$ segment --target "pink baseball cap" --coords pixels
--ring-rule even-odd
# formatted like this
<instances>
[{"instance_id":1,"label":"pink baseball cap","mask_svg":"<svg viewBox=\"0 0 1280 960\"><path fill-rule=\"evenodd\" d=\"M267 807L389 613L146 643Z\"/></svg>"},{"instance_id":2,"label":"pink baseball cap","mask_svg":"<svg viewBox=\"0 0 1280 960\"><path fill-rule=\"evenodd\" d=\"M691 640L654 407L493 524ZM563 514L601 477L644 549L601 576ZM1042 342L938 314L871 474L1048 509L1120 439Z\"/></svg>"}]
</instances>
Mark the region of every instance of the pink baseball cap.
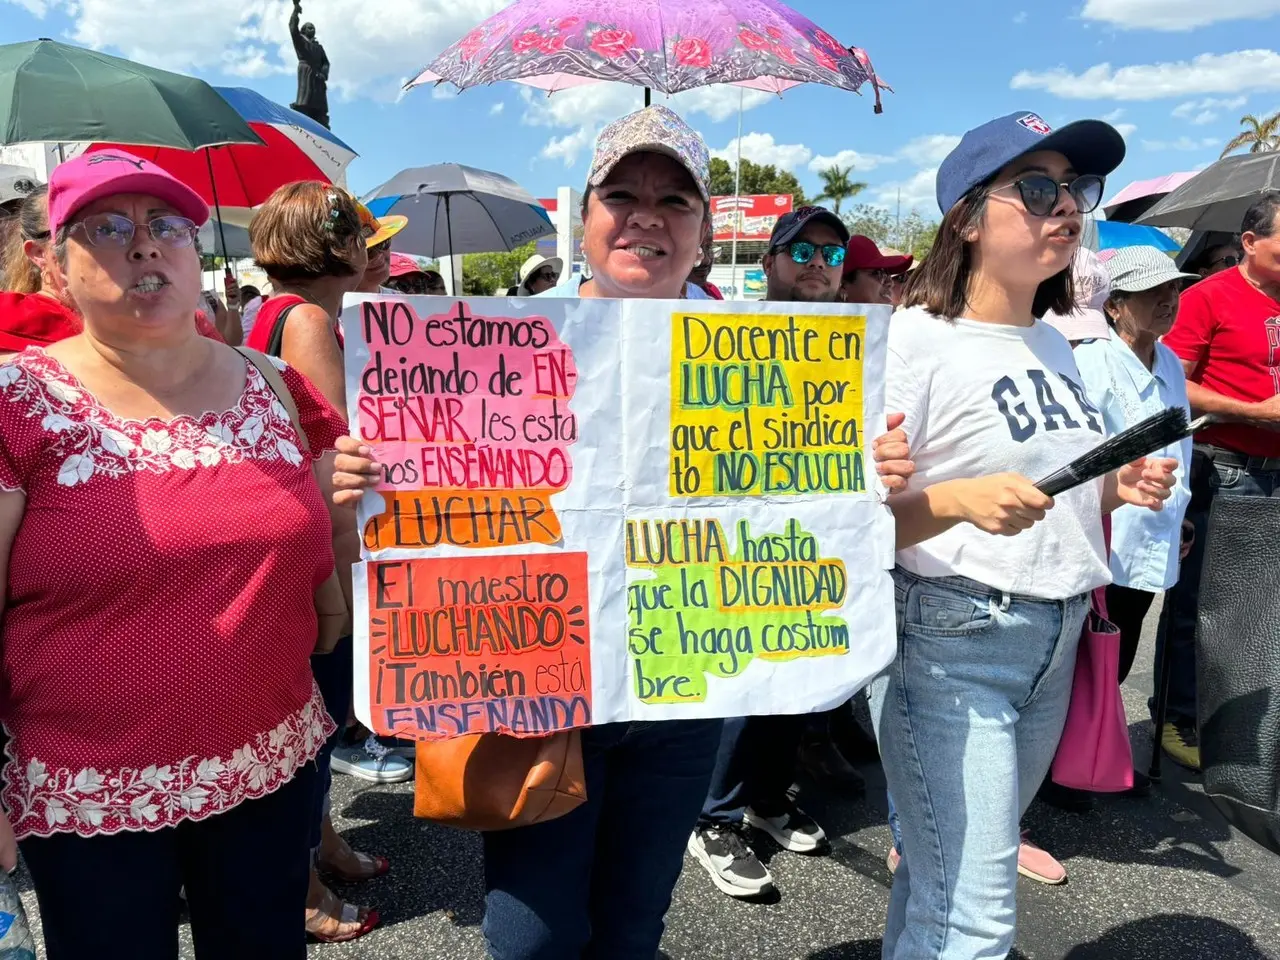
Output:
<instances>
[{"instance_id":1,"label":"pink baseball cap","mask_svg":"<svg viewBox=\"0 0 1280 960\"><path fill-rule=\"evenodd\" d=\"M210 218L208 206L194 190L154 163L121 150L112 148L85 154L58 165L49 178L48 205L49 228L52 235L69 223L75 214L89 204L105 197L122 194L139 194L155 196L200 227Z\"/></svg>"}]
</instances>

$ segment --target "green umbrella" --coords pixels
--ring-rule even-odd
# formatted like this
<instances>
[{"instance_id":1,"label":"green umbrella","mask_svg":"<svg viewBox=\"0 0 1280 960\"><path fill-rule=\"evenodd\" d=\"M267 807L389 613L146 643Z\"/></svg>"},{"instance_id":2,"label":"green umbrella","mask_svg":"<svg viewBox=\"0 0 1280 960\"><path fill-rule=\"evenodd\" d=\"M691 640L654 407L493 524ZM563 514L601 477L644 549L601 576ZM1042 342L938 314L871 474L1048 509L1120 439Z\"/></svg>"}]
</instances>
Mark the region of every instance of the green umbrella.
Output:
<instances>
[{"instance_id":1,"label":"green umbrella","mask_svg":"<svg viewBox=\"0 0 1280 960\"><path fill-rule=\"evenodd\" d=\"M35 142L103 142L170 147L189 150L220 144L262 142L232 106L206 82L67 44L45 39L0 46L0 144Z\"/></svg>"}]
</instances>

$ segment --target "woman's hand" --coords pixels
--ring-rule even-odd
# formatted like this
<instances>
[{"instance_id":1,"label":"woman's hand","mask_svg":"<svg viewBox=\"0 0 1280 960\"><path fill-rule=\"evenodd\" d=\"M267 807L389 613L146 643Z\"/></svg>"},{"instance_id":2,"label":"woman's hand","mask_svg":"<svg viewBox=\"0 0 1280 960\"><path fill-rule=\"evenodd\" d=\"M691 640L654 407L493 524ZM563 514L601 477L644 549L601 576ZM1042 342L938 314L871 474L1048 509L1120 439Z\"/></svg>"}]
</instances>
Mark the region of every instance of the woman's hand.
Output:
<instances>
[{"instance_id":1,"label":"woman's hand","mask_svg":"<svg viewBox=\"0 0 1280 960\"><path fill-rule=\"evenodd\" d=\"M0 868L7 872L12 871L17 866L18 848L14 833L8 817L0 809Z\"/></svg>"},{"instance_id":2,"label":"woman's hand","mask_svg":"<svg viewBox=\"0 0 1280 960\"><path fill-rule=\"evenodd\" d=\"M376 487L382 479L381 465L374 460L372 449L354 437L344 436L336 440L337 455L334 460L333 487L333 502L339 506L356 506L366 490Z\"/></svg>"},{"instance_id":3,"label":"woman's hand","mask_svg":"<svg viewBox=\"0 0 1280 960\"><path fill-rule=\"evenodd\" d=\"M872 450L877 471L884 485L890 494L899 493L906 489L910 477L914 474L915 466L911 460L907 436L901 425L905 422L905 415L901 413L892 413L887 415L888 432L874 439Z\"/></svg>"},{"instance_id":4,"label":"woman's hand","mask_svg":"<svg viewBox=\"0 0 1280 960\"><path fill-rule=\"evenodd\" d=\"M1174 473L1179 463L1173 458L1141 458L1119 469L1115 475L1115 495L1120 504L1129 504L1157 511L1163 509L1163 503L1170 497L1175 481Z\"/></svg>"},{"instance_id":5,"label":"woman's hand","mask_svg":"<svg viewBox=\"0 0 1280 960\"><path fill-rule=\"evenodd\" d=\"M1013 536L1043 520L1047 512L1053 505L1053 500L1044 494L1026 477L1011 472L975 479L953 481L945 485L949 509L958 520L969 523L986 532L1004 536Z\"/></svg>"}]
</instances>

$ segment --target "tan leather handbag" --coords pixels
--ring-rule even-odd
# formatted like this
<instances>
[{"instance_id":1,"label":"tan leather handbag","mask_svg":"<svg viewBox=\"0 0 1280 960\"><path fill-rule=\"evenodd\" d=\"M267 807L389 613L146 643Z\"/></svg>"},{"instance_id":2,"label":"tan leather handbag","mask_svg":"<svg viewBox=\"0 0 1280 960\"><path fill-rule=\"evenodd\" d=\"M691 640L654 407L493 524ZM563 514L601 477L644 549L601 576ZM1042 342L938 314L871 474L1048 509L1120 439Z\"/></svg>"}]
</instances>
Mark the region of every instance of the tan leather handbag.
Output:
<instances>
[{"instance_id":1,"label":"tan leather handbag","mask_svg":"<svg viewBox=\"0 0 1280 960\"><path fill-rule=\"evenodd\" d=\"M352 633L352 616L336 568L313 595L317 618L318 633L314 652L318 654L332 653L340 639ZM304 455L310 455L310 445L295 402L279 371L264 353L238 346L237 351L253 364L266 381L288 414L299 436L301 448ZM324 489L317 476L317 484Z\"/></svg>"},{"instance_id":2,"label":"tan leather handbag","mask_svg":"<svg viewBox=\"0 0 1280 960\"><path fill-rule=\"evenodd\" d=\"M520 738L492 733L464 736L455 739L417 743L414 815L446 826L485 831L511 829L561 817L587 801L581 730L569 730L543 737Z\"/></svg>"}]
</instances>

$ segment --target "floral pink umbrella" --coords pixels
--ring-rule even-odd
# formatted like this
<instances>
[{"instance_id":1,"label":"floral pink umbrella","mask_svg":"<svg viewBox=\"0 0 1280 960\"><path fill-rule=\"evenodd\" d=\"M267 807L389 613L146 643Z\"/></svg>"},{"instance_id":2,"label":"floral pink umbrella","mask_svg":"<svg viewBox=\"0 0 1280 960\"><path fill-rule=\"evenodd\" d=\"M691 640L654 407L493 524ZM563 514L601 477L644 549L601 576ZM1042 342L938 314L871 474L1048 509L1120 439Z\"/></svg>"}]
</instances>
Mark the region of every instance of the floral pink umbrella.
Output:
<instances>
[{"instance_id":1,"label":"floral pink umbrella","mask_svg":"<svg viewBox=\"0 0 1280 960\"><path fill-rule=\"evenodd\" d=\"M816 82L855 91L869 81L875 91L876 112L881 112L880 89L892 90L877 77L866 52L845 46L806 17L774 0L520 0L482 23L446 50L404 87L449 81L460 89L502 81L517 81L553 92L581 84L604 81L624 82L669 94L705 85L727 83L778 93L798 84Z\"/></svg>"}]
</instances>

